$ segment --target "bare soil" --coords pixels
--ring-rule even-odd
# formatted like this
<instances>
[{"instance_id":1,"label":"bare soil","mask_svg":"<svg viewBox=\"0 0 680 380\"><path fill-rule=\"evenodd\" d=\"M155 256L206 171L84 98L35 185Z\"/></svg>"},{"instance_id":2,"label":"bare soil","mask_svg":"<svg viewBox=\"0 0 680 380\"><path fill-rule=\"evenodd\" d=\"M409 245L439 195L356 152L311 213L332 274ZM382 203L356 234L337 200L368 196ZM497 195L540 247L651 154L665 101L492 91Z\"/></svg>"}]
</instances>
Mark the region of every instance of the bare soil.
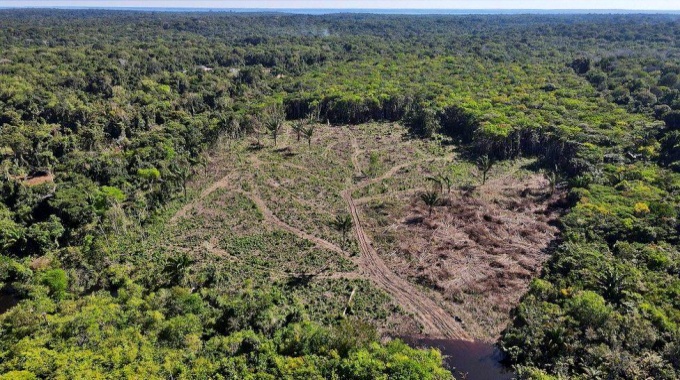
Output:
<instances>
[{"instance_id":1,"label":"bare soil","mask_svg":"<svg viewBox=\"0 0 680 380\"><path fill-rule=\"evenodd\" d=\"M563 195L559 192L550 195L549 185L542 175L535 173L520 179L511 174L492 180L481 186L471 195L464 195L457 191L442 194L442 205L434 209L432 216L417 194L407 193L389 203L371 200L364 206L364 212L374 217L370 232L377 239L386 262L399 276L437 291L457 318L463 322L466 331L478 339L494 341L509 321L509 313L525 292L531 279L537 276L549 255L546 251L559 232L554 225L560 209L556 207Z\"/></svg>"},{"instance_id":2,"label":"bare soil","mask_svg":"<svg viewBox=\"0 0 680 380\"><path fill-rule=\"evenodd\" d=\"M406 140L399 126L379 126L365 129L320 126L311 146L296 144L292 136L281 136L279 147L262 146L255 150L226 147L215 152L205 173L195 178L191 187L199 190L196 198L179 210L170 221L173 225L197 213L210 214L219 213L218 200L207 201L219 191L248 198L261 214L263 227L279 229L351 261L356 267L355 271L340 273L296 273L292 275L331 279L366 279L384 291L419 325L400 318L389 332L397 334L421 334L432 337L466 340L495 340L508 321L510 312L547 258L546 249L559 230L552 225L560 210L553 206L563 197L561 193L550 194L547 181L539 174L520 169L520 164L492 171L489 182L471 191L443 191L444 203L436 208L431 216L418 195L432 185L423 179L439 170L452 170L459 180L469 182L470 165L456 160L455 151L418 140ZM353 222L353 237L346 243L329 225L329 219L340 213L350 214ZM203 249L226 260L238 259L218 247L216 235L201 238ZM379 156L378 163L368 164L370 153Z\"/></svg>"}]
</instances>

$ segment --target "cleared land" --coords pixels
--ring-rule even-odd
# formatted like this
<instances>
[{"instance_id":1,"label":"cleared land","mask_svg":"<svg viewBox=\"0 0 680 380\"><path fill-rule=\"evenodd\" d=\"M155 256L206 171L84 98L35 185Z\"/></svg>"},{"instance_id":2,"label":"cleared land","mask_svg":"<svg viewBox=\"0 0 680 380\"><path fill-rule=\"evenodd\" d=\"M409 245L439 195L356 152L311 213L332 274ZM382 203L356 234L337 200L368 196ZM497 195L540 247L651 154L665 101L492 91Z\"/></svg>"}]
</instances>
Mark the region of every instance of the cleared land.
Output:
<instances>
[{"instance_id":1,"label":"cleared land","mask_svg":"<svg viewBox=\"0 0 680 380\"><path fill-rule=\"evenodd\" d=\"M402 126L388 124L370 124L353 127L317 126L310 147L288 130L275 147L271 139L262 138L263 146L255 141L224 141L211 158L205 174L197 177L191 187L192 199L173 216L166 233L173 248L189 253L198 261L211 257L211 266L228 264L245 278L255 272L273 280L295 283L303 301L319 319L344 312L351 297L350 312L361 317L379 321L383 330L395 333L420 333L435 337L493 340L507 323L508 313L547 257L543 251L558 231L549 225L556 215L551 205L558 199L541 175L526 169L531 162L520 161L493 168L489 181L482 187L473 164L458 159L454 148L435 141L410 139ZM427 176L444 175L452 179L452 188L440 187L442 202L431 215L418 194L433 187ZM345 237L331 226L336 215L351 215L354 233Z\"/></svg>"}]
</instances>

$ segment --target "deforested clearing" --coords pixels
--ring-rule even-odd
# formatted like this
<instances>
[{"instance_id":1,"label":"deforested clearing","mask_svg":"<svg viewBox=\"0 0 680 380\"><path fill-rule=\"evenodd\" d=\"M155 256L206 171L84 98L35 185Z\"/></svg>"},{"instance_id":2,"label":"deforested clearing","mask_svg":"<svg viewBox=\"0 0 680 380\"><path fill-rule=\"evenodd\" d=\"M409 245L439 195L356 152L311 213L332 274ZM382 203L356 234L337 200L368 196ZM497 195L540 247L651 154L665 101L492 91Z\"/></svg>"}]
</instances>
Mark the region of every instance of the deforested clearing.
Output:
<instances>
[{"instance_id":1,"label":"deforested clearing","mask_svg":"<svg viewBox=\"0 0 680 380\"><path fill-rule=\"evenodd\" d=\"M441 202L429 217L427 207L418 196L411 193L394 197L387 196L382 200L373 198L364 205L364 212L372 223L371 233L379 246L387 263L400 275L418 284L436 290L449 306L450 310L464 322L466 329L478 339L495 340L509 320L509 314L526 290L530 281L539 274L544 263L550 256L549 248L558 236L559 230L555 225L561 209L562 191L551 194L549 184L542 174L518 169L519 163L514 163L515 167L503 168L512 174L502 174L471 191L456 188L449 193L444 191Z\"/></svg>"}]
</instances>

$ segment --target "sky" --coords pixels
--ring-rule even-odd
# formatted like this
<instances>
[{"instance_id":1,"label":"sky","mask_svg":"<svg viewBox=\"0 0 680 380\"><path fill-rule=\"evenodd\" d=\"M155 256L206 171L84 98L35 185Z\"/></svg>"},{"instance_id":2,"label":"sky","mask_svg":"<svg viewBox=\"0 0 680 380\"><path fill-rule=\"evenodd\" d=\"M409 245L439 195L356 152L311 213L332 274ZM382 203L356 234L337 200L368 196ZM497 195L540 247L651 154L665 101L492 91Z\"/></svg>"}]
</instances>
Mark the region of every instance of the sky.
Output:
<instances>
[{"instance_id":1,"label":"sky","mask_svg":"<svg viewBox=\"0 0 680 380\"><path fill-rule=\"evenodd\" d=\"M133 0L0 0L0 7L55 7L60 6L83 7L162 7L221 8L319 8L341 9L345 8L392 9L610 9L633 10L680 10L680 0L371 0L221 0L147 0L143 1Z\"/></svg>"}]
</instances>

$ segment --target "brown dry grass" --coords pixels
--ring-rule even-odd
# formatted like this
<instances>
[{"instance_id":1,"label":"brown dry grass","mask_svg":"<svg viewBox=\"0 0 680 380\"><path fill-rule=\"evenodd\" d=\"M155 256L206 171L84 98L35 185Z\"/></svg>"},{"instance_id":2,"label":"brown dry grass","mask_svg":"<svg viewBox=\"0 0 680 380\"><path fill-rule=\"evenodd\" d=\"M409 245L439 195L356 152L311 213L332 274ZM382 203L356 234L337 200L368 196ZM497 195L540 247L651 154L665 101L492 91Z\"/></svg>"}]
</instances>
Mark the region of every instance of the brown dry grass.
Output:
<instances>
[{"instance_id":1,"label":"brown dry grass","mask_svg":"<svg viewBox=\"0 0 680 380\"><path fill-rule=\"evenodd\" d=\"M540 175L521 168L527 161L499 164L493 169L488 182L467 196L455 189L431 217L417 194L433 185L424 178L444 173L459 185L477 182L474 165L457 159L455 149L432 141L407 139L404 127L386 124L372 124L359 127L318 127L311 146L297 142L293 134L283 133L276 148L267 140L256 150L245 142L233 142L214 152L205 174L195 178L192 184L193 201L183 207L171 220L172 226L184 226L183 238L174 237L175 245L188 248L197 246L238 267L251 266L269 274L270 279L318 272L317 280L332 282L362 278L388 293L402 311L390 313L385 331L402 334L423 333L434 336L494 340L507 322L510 311L525 291L528 283L539 271L547 255L543 252L558 231L548 223L557 216L548 206L559 197L546 197L547 182ZM329 224L333 217L347 212L353 217L354 233L346 240ZM243 251L229 241L240 236L254 236L269 248ZM294 240L304 242L305 250L297 251L289 247L279 253L282 235L270 235L275 231L285 231ZM312 256L319 256L314 265L301 265Z\"/></svg>"},{"instance_id":2,"label":"brown dry grass","mask_svg":"<svg viewBox=\"0 0 680 380\"><path fill-rule=\"evenodd\" d=\"M527 288L529 281L537 275L548 256L545 251L559 230L551 224L559 214L553 206L560 198L562 194L548 195L547 183L540 174L525 175L522 179L510 173L479 188L470 197L456 192L443 195L444 201L429 218L428 210L417 195L406 194L392 203L370 202L364 207L365 213L375 220L370 232L380 244L387 264L398 274L437 291L454 314L463 321L466 331L479 339L494 340L507 324L510 312Z\"/></svg>"},{"instance_id":3,"label":"brown dry grass","mask_svg":"<svg viewBox=\"0 0 680 380\"><path fill-rule=\"evenodd\" d=\"M53 183L55 178L53 173L48 172L43 174L26 177L27 176L22 176L12 177L16 180L21 182L25 186L29 187L36 186L47 183Z\"/></svg>"}]
</instances>

